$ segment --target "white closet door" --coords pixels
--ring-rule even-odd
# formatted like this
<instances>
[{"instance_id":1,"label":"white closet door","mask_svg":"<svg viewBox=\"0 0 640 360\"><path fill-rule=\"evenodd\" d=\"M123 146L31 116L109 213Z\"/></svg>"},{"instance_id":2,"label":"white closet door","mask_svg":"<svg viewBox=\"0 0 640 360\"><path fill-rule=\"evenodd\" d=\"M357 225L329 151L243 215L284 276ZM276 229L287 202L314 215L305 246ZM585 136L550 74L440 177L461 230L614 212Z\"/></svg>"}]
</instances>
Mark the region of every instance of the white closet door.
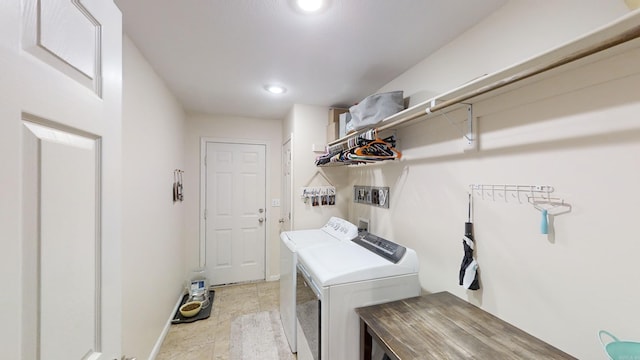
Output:
<instances>
[{"instance_id":1,"label":"white closet door","mask_svg":"<svg viewBox=\"0 0 640 360\"><path fill-rule=\"evenodd\" d=\"M0 359L43 360L112 360L121 358L121 278L120 268L121 248L121 172L122 31L121 14L112 1L84 0L6 0L0 2L0 54L2 73L0 84L0 185L0 224L3 250L0 254L0 281L4 289L0 296L0 307L6 310L0 329Z\"/></svg>"}]
</instances>

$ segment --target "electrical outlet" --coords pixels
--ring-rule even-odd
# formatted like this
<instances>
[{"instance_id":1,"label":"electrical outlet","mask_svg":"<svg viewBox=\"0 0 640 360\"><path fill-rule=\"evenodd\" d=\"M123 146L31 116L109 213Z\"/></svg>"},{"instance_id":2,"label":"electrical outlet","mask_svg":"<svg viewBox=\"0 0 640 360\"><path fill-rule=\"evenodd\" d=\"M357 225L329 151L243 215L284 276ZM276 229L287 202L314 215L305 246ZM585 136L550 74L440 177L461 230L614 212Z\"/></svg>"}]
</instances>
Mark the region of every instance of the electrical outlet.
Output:
<instances>
[{"instance_id":1,"label":"electrical outlet","mask_svg":"<svg viewBox=\"0 0 640 360\"><path fill-rule=\"evenodd\" d=\"M280 199L272 199L271 202L271 206L274 207L279 207L280 205Z\"/></svg>"},{"instance_id":2,"label":"electrical outlet","mask_svg":"<svg viewBox=\"0 0 640 360\"><path fill-rule=\"evenodd\" d=\"M364 231L369 232L369 219L367 219L359 218L358 229L359 233L360 231Z\"/></svg>"}]
</instances>

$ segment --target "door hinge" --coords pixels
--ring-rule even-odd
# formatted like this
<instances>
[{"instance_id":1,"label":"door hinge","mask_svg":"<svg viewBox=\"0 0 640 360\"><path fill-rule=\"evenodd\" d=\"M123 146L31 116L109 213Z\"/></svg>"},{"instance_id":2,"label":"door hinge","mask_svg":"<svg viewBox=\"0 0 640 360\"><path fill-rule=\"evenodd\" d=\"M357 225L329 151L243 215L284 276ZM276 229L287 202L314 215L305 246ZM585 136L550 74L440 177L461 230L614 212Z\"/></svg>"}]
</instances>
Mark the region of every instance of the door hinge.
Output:
<instances>
[{"instance_id":1,"label":"door hinge","mask_svg":"<svg viewBox=\"0 0 640 360\"><path fill-rule=\"evenodd\" d=\"M206 221L207 217L207 209L205 209L204 212L204 218Z\"/></svg>"},{"instance_id":2,"label":"door hinge","mask_svg":"<svg viewBox=\"0 0 640 360\"><path fill-rule=\"evenodd\" d=\"M205 156L204 159L204 165L207 166L207 156Z\"/></svg>"}]
</instances>

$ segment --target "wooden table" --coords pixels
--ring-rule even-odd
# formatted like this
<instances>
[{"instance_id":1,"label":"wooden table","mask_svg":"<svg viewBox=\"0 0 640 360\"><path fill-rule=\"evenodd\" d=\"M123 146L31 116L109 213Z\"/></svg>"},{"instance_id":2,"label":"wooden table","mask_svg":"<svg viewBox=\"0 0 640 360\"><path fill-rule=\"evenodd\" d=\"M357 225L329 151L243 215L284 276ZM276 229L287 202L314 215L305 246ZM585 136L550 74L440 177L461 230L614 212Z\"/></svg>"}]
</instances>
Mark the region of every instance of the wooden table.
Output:
<instances>
[{"instance_id":1,"label":"wooden table","mask_svg":"<svg viewBox=\"0 0 640 360\"><path fill-rule=\"evenodd\" d=\"M442 292L378 305L355 309L360 317L360 360L370 360L373 339L383 347L388 356L395 360L424 359L546 359L576 359L571 356L509 324L473 305L447 292Z\"/></svg>"}]
</instances>

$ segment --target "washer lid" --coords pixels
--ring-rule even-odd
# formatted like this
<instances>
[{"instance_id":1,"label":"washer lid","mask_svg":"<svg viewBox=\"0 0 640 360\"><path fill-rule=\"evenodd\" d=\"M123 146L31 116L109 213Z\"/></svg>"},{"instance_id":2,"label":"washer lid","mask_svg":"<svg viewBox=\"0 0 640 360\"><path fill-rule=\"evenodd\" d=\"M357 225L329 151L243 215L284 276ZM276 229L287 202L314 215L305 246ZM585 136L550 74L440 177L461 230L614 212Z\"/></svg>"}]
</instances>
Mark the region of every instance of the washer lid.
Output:
<instances>
[{"instance_id":1,"label":"washer lid","mask_svg":"<svg viewBox=\"0 0 640 360\"><path fill-rule=\"evenodd\" d=\"M418 259L414 250L407 248L403 257L398 263L394 263L352 242L343 243L338 246L299 249L298 254L298 260L310 274L315 282L321 287L382 278L394 276L418 273Z\"/></svg>"},{"instance_id":2,"label":"washer lid","mask_svg":"<svg viewBox=\"0 0 640 360\"><path fill-rule=\"evenodd\" d=\"M327 223L320 229L298 230L284 232L280 233L280 237L290 250L294 252L305 247L322 245L335 244L341 241L348 242L358 235L357 227L353 224L343 219L336 217L331 217Z\"/></svg>"}]
</instances>

